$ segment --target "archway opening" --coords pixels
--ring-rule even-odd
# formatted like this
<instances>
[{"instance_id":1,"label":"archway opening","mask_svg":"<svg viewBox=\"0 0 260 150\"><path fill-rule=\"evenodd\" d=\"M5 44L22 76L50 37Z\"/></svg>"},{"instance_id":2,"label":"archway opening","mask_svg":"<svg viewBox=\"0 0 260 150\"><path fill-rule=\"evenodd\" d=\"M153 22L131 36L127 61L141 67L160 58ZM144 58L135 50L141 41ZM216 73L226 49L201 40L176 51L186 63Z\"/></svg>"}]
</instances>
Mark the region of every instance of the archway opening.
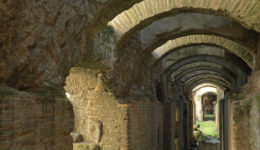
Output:
<instances>
[{"instance_id":1,"label":"archway opening","mask_svg":"<svg viewBox=\"0 0 260 150\"><path fill-rule=\"evenodd\" d=\"M193 125L194 123L193 132L193 139L196 145L197 144L200 148L205 147L205 145L211 145L217 149L220 149L221 145L221 137L220 133L221 129L219 128L220 122L219 108L220 100L224 98L224 90L215 85L207 84L203 86L202 87L198 86L193 89L193 98L194 108L193 106L194 111L193 112L194 120Z\"/></svg>"}]
</instances>

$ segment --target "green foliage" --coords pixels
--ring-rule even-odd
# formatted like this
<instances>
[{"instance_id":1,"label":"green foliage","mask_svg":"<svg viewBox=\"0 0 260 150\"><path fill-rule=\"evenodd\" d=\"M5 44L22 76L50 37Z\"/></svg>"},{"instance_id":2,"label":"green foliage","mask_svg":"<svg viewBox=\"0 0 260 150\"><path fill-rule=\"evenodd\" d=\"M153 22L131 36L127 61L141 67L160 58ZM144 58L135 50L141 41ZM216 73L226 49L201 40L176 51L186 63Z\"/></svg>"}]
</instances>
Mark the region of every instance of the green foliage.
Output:
<instances>
[{"instance_id":1,"label":"green foliage","mask_svg":"<svg viewBox=\"0 0 260 150\"><path fill-rule=\"evenodd\" d=\"M198 121L197 119L196 124L200 124L200 128L199 129L202 133L201 141L202 140L206 140L208 136L214 137L218 137L217 129L216 126L216 122L214 121Z\"/></svg>"},{"instance_id":2,"label":"green foliage","mask_svg":"<svg viewBox=\"0 0 260 150\"><path fill-rule=\"evenodd\" d=\"M204 113L206 114L203 116L208 117L210 118L216 116L213 114Z\"/></svg>"}]
</instances>

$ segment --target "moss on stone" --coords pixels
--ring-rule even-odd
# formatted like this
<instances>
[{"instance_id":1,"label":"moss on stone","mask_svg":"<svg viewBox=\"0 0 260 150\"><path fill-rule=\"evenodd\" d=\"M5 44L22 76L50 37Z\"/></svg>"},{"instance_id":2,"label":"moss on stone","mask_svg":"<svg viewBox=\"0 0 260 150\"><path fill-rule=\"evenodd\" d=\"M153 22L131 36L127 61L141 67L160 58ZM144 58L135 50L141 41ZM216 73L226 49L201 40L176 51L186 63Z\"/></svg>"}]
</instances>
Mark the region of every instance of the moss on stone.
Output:
<instances>
[{"instance_id":1,"label":"moss on stone","mask_svg":"<svg viewBox=\"0 0 260 150\"><path fill-rule=\"evenodd\" d=\"M256 95L256 102L258 113L260 113L260 95ZM260 129L260 117L258 120L258 126Z\"/></svg>"},{"instance_id":2,"label":"moss on stone","mask_svg":"<svg viewBox=\"0 0 260 150\"><path fill-rule=\"evenodd\" d=\"M260 95L257 95L256 98L257 107L259 114L260 112Z\"/></svg>"},{"instance_id":3,"label":"moss on stone","mask_svg":"<svg viewBox=\"0 0 260 150\"><path fill-rule=\"evenodd\" d=\"M231 95L230 98L230 99L235 100L241 100L245 99L246 96L245 95L240 93L241 94L236 95L236 94Z\"/></svg>"},{"instance_id":4,"label":"moss on stone","mask_svg":"<svg viewBox=\"0 0 260 150\"><path fill-rule=\"evenodd\" d=\"M109 42L111 38L112 35L114 39L115 33L115 32L112 26L108 25L109 26L106 26L102 32L100 34L100 38L104 41L105 41Z\"/></svg>"},{"instance_id":5,"label":"moss on stone","mask_svg":"<svg viewBox=\"0 0 260 150\"><path fill-rule=\"evenodd\" d=\"M4 87L0 86L0 94L5 95L12 95L16 94L15 90L11 89L12 88Z\"/></svg>"},{"instance_id":6,"label":"moss on stone","mask_svg":"<svg viewBox=\"0 0 260 150\"><path fill-rule=\"evenodd\" d=\"M101 61L97 60L83 59L79 61L75 66L76 67L82 67L88 69L93 69L108 70L109 68L109 67L101 63Z\"/></svg>"},{"instance_id":7,"label":"moss on stone","mask_svg":"<svg viewBox=\"0 0 260 150\"><path fill-rule=\"evenodd\" d=\"M62 97L66 97L65 95L65 91L63 87L59 86L49 82L46 81L42 84L44 85L40 87L32 94L38 96L43 96L50 97L54 96L57 97L55 96Z\"/></svg>"},{"instance_id":8,"label":"moss on stone","mask_svg":"<svg viewBox=\"0 0 260 150\"><path fill-rule=\"evenodd\" d=\"M252 106L253 99L247 99L249 100L244 100L239 103L239 105L235 106L233 112L233 119L236 123L237 122L241 121L241 118L244 117L249 117L250 113L250 110Z\"/></svg>"}]
</instances>

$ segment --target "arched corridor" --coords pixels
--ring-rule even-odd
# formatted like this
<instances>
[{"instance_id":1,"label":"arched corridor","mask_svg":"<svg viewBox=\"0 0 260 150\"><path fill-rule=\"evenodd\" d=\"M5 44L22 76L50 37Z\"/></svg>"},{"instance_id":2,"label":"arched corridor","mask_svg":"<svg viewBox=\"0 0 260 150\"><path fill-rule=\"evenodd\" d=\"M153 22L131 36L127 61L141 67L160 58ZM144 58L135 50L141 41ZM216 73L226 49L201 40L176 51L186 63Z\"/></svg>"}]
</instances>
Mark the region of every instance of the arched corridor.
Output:
<instances>
[{"instance_id":1,"label":"arched corridor","mask_svg":"<svg viewBox=\"0 0 260 150\"><path fill-rule=\"evenodd\" d=\"M0 2L0 150L210 150L260 150L260 0L254 0L74 0L5 0Z\"/></svg>"}]
</instances>

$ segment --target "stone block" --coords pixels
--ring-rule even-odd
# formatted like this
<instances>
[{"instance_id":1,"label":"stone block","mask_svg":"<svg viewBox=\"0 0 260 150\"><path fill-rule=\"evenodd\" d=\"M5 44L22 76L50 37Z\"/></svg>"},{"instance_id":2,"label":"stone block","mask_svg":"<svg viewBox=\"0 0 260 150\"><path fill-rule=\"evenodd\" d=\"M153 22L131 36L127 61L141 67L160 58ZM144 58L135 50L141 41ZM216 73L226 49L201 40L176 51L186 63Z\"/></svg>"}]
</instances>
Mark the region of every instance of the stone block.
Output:
<instances>
[{"instance_id":1,"label":"stone block","mask_svg":"<svg viewBox=\"0 0 260 150\"><path fill-rule=\"evenodd\" d=\"M93 119L87 119L85 120L86 124L85 129L84 129L86 133L85 136L86 134L86 140L90 142L97 143L95 144L99 143L100 139L101 139L102 129L102 125L101 121Z\"/></svg>"},{"instance_id":2,"label":"stone block","mask_svg":"<svg viewBox=\"0 0 260 150\"><path fill-rule=\"evenodd\" d=\"M74 143L73 146L73 150L100 150L100 147L98 145L90 143Z\"/></svg>"},{"instance_id":3,"label":"stone block","mask_svg":"<svg viewBox=\"0 0 260 150\"><path fill-rule=\"evenodd\" d=\"M83 136L80 134L75 132L71 132L70 134L72 137L74 143L83 142Z\"/></svg>"}]
</instances>

